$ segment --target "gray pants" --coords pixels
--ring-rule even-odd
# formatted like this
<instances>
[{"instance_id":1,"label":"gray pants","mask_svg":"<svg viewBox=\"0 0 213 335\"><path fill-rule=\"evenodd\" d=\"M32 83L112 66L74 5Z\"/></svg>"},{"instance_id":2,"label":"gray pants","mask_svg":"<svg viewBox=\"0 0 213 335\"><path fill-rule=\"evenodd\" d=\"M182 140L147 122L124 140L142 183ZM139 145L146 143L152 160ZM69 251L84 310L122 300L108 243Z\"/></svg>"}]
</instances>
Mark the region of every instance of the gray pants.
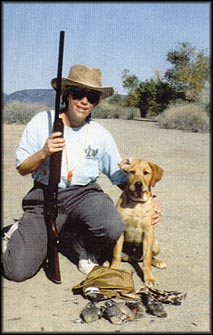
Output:
<instances>
[{"instance_id":1,"label":"gray pants","mask_svg":"<svg viewBox=\"0 0 213 335\"><path fill-rule=\"evenodd\" d=\"M79 258L85 258L85 248L98 255L103 251L107 249L114 244L124 230L125 226L120 215L109 196L103 192L98 183L92 183L85 186L75 186L65 189L59 189L58 196L58 213L56 221L56 225L59 232L63 232L62 227L67 227L70 232L77 234L74 239L76 243L78 234L82 235L76 249ZM33 276L40 268L46 257L47 251L47 232L43 212L44 204L43 191L40 185L35 185L26 195L23 199L22 205L24 212L23 216L19 221L18 229L13 234L8 244L6 252L2 255L3 275L10 280L19 281L25 280Z\"/></svg>"}]
</instances>

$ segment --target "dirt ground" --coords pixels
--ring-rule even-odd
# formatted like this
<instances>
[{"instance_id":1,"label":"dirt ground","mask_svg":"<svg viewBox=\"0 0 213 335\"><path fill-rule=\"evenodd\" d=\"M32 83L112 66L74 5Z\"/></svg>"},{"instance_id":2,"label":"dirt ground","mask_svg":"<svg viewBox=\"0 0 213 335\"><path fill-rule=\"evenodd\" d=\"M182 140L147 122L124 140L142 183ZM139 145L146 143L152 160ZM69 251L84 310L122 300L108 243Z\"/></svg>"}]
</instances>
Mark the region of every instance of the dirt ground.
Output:
<instances>
[{"instance_id":1,"label":"dirt ground","mask_svg":"<svg viewBox=\"0 0 213 335\"><path fill-rule=\"evenodd\" d=\"M62 279L62 283L57 285L48 280L42 268L33 278L21 283L12 282L2 278L2 333L37 333L44 332L58 333L63 332L74 333L137 332L146 333L211 332L210 285L210 213L209 209L210 201L210 134L191 133L175 130L160 129L155 122L116 120L97 120L102 124L112 133L119 147L122 157L144 158L152 161L161 166L165 172L163 179L153 188L153 193L159 196L162 209L162 215L161 224L154 229L161 246L161 259L167 263L167 269L152 269L160 282L159 289L174 290L187 293L187 297L180 306L164 305L167 314L167 318L158 318L146 313L145 317L131 322L115 325L102 318L92 323L74 323L79 316L82 309L88 301L80 295L73 295L72 287L84 280L86 276L78 271L77 267L61 254L59 255ZM13 218L18 218L22 215L21 202L22 198L32 185L32 181L30 176L21 177L15 170L15 151L24 126L16 125L3 125L3 177L2 226L12 223ZM111 185L105 176L101 176L98 181L105 191L116 202L120 193L119 189ZM133 277L136 290L144 286L140 279L134 271ZM129 264L122 262L122 269L135 271Z\"/></svg>"}]
</instances>

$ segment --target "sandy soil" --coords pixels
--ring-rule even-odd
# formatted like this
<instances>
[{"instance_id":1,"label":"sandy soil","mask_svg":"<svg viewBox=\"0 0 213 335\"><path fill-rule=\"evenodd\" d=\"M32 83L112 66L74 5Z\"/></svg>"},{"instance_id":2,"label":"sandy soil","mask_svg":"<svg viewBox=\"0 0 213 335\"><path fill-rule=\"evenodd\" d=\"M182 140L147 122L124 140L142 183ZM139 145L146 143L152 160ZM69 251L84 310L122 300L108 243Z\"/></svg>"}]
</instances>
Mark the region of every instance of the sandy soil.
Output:
<instances>
[{"instance_id":1,"label":"sandy soil","mask_svg":"<svg viewBox=\"0 0 213 335\"><path fill-rule=\"evenodd\" d=\"M57 333L62 332L78 333L91 332L147 332L173 332L207 332L211 331L210 304L210 220L209 216L210 192L210 136L207 134L191 133L174 130L159 129L156 123L150 122L115 120L99 120L115 137L123 157L132 157L149 159L161 166L165 172L164 178L158 183L153 191L160 199L162 210L162 222L155 231L161 247L161 259L167 263L167 269L153 269L160 282L159 289L174 290L188 293L185 301L179 306L165 305L168 316L162 319L146 314L145 318L115 326L103 318L95 322L82 324L72 322L78 318L81 311L88 301L79 295L73 295L72 287L85 279L85 275L79 272L75 265L66 258L60 254L60 261L62 284L57 285L48 280L43 270L36 274L33 278L21 283L12 282L2 278L2 332L6 333L25 332L53 332ZM9 225L14 218L18 218L22 215L21 202L22 198L32 185L31 176L20 177L15 169L15 151L24 126L14 125L3 125L3 210L2 214L3 226ZM116 202L120 193L119 189L111 185L105 177L101 175L99 182L104 189ZM135 272L133 276L136 289L142 288L143 284ZM122 269L133 270L129 264L122 262Z\"/></svg>"}]
</instances>

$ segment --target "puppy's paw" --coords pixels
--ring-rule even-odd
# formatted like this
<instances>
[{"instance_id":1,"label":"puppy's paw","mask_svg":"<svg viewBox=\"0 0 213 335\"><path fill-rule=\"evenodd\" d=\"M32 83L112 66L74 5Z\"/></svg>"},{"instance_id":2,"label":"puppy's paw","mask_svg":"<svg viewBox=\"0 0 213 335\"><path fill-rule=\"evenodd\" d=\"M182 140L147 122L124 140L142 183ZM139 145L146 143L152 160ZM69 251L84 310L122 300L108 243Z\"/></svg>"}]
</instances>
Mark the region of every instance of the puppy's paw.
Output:
<instances>
[{"instance_id":1,"label":"puppy's paw","mask_svg":"<svg viewBox=\"0 0 213 335\"><path fill-rule=\"evenodd\" d=\"M145 276L144 281L145 281L145 285L148 287L154 287L159 285L159 282L158 281L154 276L150 275L149 276Z\"/></svg>"},{"instance_id":2,"label":"puppy's paw","mask_svg":"<svg viewBox=\"0 0 213 335\"><path fill-rule=\"evenodd\" d=\"M145 285L150 288L155 287L159 285L159 282L156 280L152 281L154 280L147 280L146 282L145 280Z\"/></svg>"},{"instance_id":3,"label":"puppy's paw","mask_svg":"<svg viewBox=\"0 0 213 335\"><path fill-rule=\"evenodd\" d=\"M151 264L153 264L151 265L157 268L162 269L163 269L167 267L166 263L158 259L153 257L152 260Z\"/></svg>"}]
</instances>

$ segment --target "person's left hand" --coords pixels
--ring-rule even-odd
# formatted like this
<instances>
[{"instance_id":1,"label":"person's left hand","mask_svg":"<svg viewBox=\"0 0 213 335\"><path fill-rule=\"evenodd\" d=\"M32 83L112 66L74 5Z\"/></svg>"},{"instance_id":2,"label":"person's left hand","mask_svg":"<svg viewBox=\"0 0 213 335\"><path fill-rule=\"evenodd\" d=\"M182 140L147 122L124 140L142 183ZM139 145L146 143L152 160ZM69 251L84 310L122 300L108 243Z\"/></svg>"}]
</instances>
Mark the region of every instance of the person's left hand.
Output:
<instances>
[{"instance_id":1,"label":"person's left hand","mask_svg":"<svg viewBox=\"0 0 213 335\"><path fill-rule=\"evenodd\" d=\"M152 204L154 211L154 213L152 217L152 223L151 223L154 229L158 224L162 223L161 222L160 219L161 213L161 209L159 199L155 196L153 196L152 200Z\"/></svg>"}]
</instances>

